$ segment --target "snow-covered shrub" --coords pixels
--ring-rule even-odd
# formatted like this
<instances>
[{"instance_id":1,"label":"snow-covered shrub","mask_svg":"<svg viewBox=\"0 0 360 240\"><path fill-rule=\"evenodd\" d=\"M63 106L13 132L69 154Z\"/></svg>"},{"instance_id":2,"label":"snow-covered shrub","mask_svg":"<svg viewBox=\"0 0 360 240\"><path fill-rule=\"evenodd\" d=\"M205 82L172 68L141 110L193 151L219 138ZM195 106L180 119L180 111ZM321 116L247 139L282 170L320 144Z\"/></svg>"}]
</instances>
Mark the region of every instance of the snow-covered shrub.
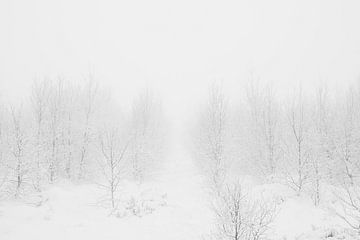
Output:
<instances>
[{"instance_id":1,"label":"snow-covered shrub","mask_svg":"<svg viewBox=\"0 0 360 240\"><path fill-rule=\"evenodd\" d=\"M149 214L150 214L158 208L166 205L165 195L160 195L162 196L156 196L155 198L151 199L144 198L143 196L140 196L140 198L137 198L133 196L130 199L127 203L127 210L132 214L139 217Z\"/></svg>"},{"instance_id":2,"label":"snow-covered shrub","mask_svg":"<svg viewBox=\"0 0 360 240\"><path fill-rule=\"evenodd\" d=\"M299 240L356 240L360 238L358 236L354 231L346 229L325 228L320 228L318 229L314 229L311 232L302 234L302 235L297 237L296 239Z\"/></svg>"},{"instance_id":3,"label":"snow-covered shrub","mask_svg":"<svg viewBox=\"0 0 360 240\"><path fill-rule=\"evenodd\" d=\"M357 232L358 236L360 236L360 187L355 185L349 186L346 185L343 190L339 190L336 194L337 197L339 201L338 202L338 206L335 206L335 211L338 216L343 220L345 221L348 226L352 229Z\"/></svg>"},{"instance_id":4,"label":"snow-covered shrub","mask_svg":"<svg viewBox=\"0 0 360 240\"><path fill-rule=\"evenodd\" d=\"M152 213L158 209L167 205L167 194L152 188L148 188L134 184L124 184L121 195L116 205L116 209L113 210L112 215L119 217L134 216L141 217Z\"/></svg>"},{"instance_id":5,"label":"snow-covered shrub","mask_svg":"<svg viewBox=\"0 0 360 240\"><path fill-rule=\"evenodd\" d=\"M216 235L216 239L255 240L260 240L265 239L270 229L272 223L276 214L276 205L271 202L267 202L260 200L253 199L251 200L247 194L244 194L240 184L234 184L232 185L226 185L224 189L220 192L214 205L214 210L216 217L216 223L217 227L215 235Z\"/></svg>"}]
</instances>

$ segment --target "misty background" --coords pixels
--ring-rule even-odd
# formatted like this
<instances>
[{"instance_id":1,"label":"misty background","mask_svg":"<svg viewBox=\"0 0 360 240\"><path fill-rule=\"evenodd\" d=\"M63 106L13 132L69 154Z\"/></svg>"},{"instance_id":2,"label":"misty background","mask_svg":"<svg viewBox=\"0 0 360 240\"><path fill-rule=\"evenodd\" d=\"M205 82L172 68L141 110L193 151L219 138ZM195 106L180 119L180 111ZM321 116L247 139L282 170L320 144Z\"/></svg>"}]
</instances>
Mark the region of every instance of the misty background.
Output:
<instances>
[{"instance_id":1,"label":"misty background","mask_svg":"<svg viewBox=\"0 0 360 240\"><path fill-rule=\"evenodd\" d=\"M60 75L69 80L79 81L91 70L102 86L112 89L112 95L122 102L126 102L141 89L149 87L163 99L165 109L172 119L182 119L195 104L206 97L209 85L214 81L222 82L223 87L229 96L236 96L243 83L252 78L258 78L262 81L273 83L279 91L287 91L301 82L306 88L315 87L317 82L325 82L329 85L337 87L345 82L355 81L359 77L360 57L360 29L358 29L360 4L357 0L340 1L334 0L304 1L284 0L268 1L264 0L248 1L146 1L142 0L130 1L102 1L98 0L70 1L36 0L32 1L20 0L2 0L0 4L0 80L1 94L4 99L20 99L22 94L26 94L34 78L55 77Z\"/></svg>"},{"instance_id":2,"label":"misty background","mask_svg":"<svg viewBox=\"0 0 360 240\"><path fill-rule=\"evenodd\" d=\"M184 0L180 1L158 0L151 1L141 0L0 0L0 239L148 239L257 240L322 240L327 239L358 240L360 233L360 0Z\"/></svg>"}]
</instances>

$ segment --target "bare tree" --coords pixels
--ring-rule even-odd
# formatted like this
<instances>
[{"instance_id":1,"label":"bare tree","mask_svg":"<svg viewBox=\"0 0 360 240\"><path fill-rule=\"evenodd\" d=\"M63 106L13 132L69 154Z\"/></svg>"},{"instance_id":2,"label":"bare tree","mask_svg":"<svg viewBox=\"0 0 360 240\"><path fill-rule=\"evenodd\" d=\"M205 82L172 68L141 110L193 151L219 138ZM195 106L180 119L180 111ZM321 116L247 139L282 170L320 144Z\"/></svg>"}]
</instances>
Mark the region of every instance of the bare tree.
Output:
<instances>
[{"instance_id":1,"label":"bare tree","mask_svg":"<svg viewBox=\"0 0 360 240\"><path fill-rule=\"evenodd\" d=\"M299 196L302 191L304 186L309 176L309 170L310 152L308 144L309 125L308 120L307 112L303 98L302 89L300 88L298 93L294 97L292 101L291 105L288 111L288 121L290 129L290 144L286 147L288 147L288 154L287 158L289 165L290 169L286 169L287 180L290 187L295 190Z\"/></svg>"},{"instance_id":2,"label":"bare tree","mask_svg":"<svg viewBox=\"0 0 360 240\"><path fill-rule=\"evenodd\" d=\"M228 162L226 151L227 145L228 130L227 125L227 102L221 88L215 85L213 85L209 93L209 100L205 109L205 111L202 115L199 124L198 145L202 156L199 157L201 167L206 171L212 184L215 189L220 189L226 176L226 170Z\"/></svg>"},{"instance_id":3,"label":"bare tree","mask_svg":"<svg viewBox=\"0 0 360 240\"><path fill-rule=\"evenodd\" d=\"M8 170L6 160L6 155L5 157L6 152L5 147L6 149L6 136L7 132L5 131L6 127L7 126L4 126L5 119L4 118L4 110L2 104L0 104L0 189L1 191L3 186L4 186L8 179L7 180L8 174Z\"/></svg>"},{"instance_id":4,"label":"bare tree","mask_svg":"<svg viewBox=\"0 0 360 240\"><path fill-rule=\"evenodd\" d=\"M112 210L116 208L116 193L118 189L119 183L123 176L125 164L125 155L128 149L129 141L125 140L124 136L121 132L116 126L112 128L105 128L99 135L100 144L103 160L100 165L106 181L106 185L103 185L107 190L109 192Z\"/></svg>"},{"instance_id":5,"label":"bare tree","mask_svg":"<svg viewBox=\"0 0 360 240\"><path fill-rule=\"evenodd\" d=\"M50 118L49 122L50 138L50 155L48 168L49 174L49 179L50 183L53 183L55 179L57 170L59 163L59 156L61 140L60 138L61 136L60 132L61 128L62 114L63 109L64 85L64 79L60 78L52 84L54 84L51 89L51 93L49 110Z\"/></svg>"},{"instance_id":6,"label":"bare tree","mask_svg":"<svg viewBox=\"0 0 360 240\"><path fill-rule=\"evenodd\" d=\"M248 85L246 93L247 99L247 104L249 108L249 120L247 132L248 138L246 143L250 153L249 155L256 165L256 172L262 173L260 175L266 177L275 175L277 162L280 154L279 141L278 120L279 122L279 112L275 98L273 88L270 84L263 89L255 79Z\"/></svg>"},{"instance_id":7,"label":"bare tree","mask_svg":"<svg viewBox=\"0 0 360 240\"><path fill-rule=\"evenodd\" d=\"M23 187L25 183L25 178L28 173L29 169L29 164L25 158L25 152L28 141L25 131L25 128L23 124L23 119L22 112L21 108L16 109L13 107L10 108L11 120L11 131L10 135L9 142L10 151L12 155L14 160L14 164L9 165L13 172L14 172L15 192L14 196L17 198L20 194Z\"/></svg>"},{"instance_id":8,"label":"bare tree","mask_svg":"<svg viewBox=\"0 0 360 240\"><path fill-rule=\"evenodd\" d=\"M71 178L74 171L73 167L74 163L73 162L75 153L76 137L77 134L76 129L76 121L79 121L76 118L75 111L78 105L75 103L79 100L77 92L79 90L75 86L68 84L65 90L65 105L63 135L64 135L63 140L64 149L65 169L65 173L67 178ZM83 153L83 148L80 153Z\"/></svg>"},{"instance_id":9,"label":"bare tree","mask_svg":"<svg viewBox=\"0 0 360 240\"><path fill-rule=\"evenodd\" d=\"M278 148L277 150L278 144L278 115L279 113L275 101L273 90L271 86L268 86L265 92L264 107L263 114L263 129L267 152L266 156L267 160L267 166L268 170L271 175L275 174L276 169L277 165L278 155Z\"/></svg>"},{"instance_id":10,"label":"bare tree","mask_svg":"<svg viewBox=\"0 0 360 240\"><path fill-rule=\"evenodd\" d=\"M333 128L334 128L334 123L329 100L329 93L326 86L318 88L316 95L316 102L313 114L313 129L314 133L312 137L312 156L310 160L311 171L312 189L314 204L317 205L320 203L321 193L321 185L325 182L332 182L334 165L335 161L336 145L334 140L335 136Z\"/></svg>"},{"instance_id":11,"label":"bare tree","mask_svg":"<svg viewBox=\"0 0 360 240\"><path fill-rule=\"evenodd\" d=\"M226 185L225 187L218 196L217 200L214 205L214 210L216 217L216 223L217 229L216 234L216 239L251 240L259 240L266 239L272 223L276 215L276 205L272 203L256 200L251 201L248 195L244 193L240 184L236 183L237 184Z\"/></svg>"},{"instance_id":12,"label":"bare tree","mask_svg":"<svg viewBox=\"0 0 360 240\"><path fill-rule=\"evenodd\" d=\"M359 146L360 142L359 108L360 96L360 92L351 88L347 91L344 105L338 110L339 114L338 125L339 130L338 141L338 156L339 160L337 168L341 169L340 176L341 174L341 189L339 189L335 192L340 204L340 208L336 209L335 205L335 211L338 216L347 223L349 227L355 231L360 237L360 165L359 160L360 154L360 150Z\"/></svg>"},{"instance_id":13,"label":"bare tree","mask_svg":"<svg viewBox=\"0 0 360 240\"><path fill-rule=\"evenodd\" d=\"M358 108L358 102L356 98L356 93L353 89L349 89L346 95L345 106L339 110L339 120L340 124L339 125L340 131L338 145L338 156L342 164L338 166L343 170L341 174L349 184L354 185L356 180L360 178L360 165L358 159L360 156L360 150L359 146L360 142L360 132Z\"/></svg>"},{"instance_id":14,"label":"bare tree","mask_svg":"<svg viewBox=\"0 0 360 240\"><path fill-rule=\"evenodd\" d=\"M33 116L34 114L36 132L35 135L35 158L36 156L35 164L36 162L35 174L36 174L34 183L35 189L40 190L40 184L42 176L41 177L42 167L42 163L44 156L43 152L44 150L44 139L43 133L45 125L46 115L49 102L49 94L50 88L49 84L48 79L45 79L41 81L34 81L32 89L31 101Z\"/></svg>"},{"instance_id":15,"label":"bare tree","mask_svg":"<svg viewBox=\"0 0 360 240\"><path fill-rule=\"evenodd\" d=\"M98 95L98 85L95 80L94 75L90 72L87 79L87 83L84 89L83 96L83 102L82 106L84 117L84 124L82 134L82 140L80 154L79 167L79 171L78 178L81 179L84 177L85 171L86 160L88 156L89 145L91 141L91 122L96 109L96 103Z\"/></svg>"},{"instance_id":16,"label":"bare tree","mask_svg":"<svg viewBox=\"0 0 360 240\"><path fill-rule=\"evenodd\" d=\"M160 151L162 143L161 142L161 111L160 106L148 88L134 101L132 108L132 118L131 122L132 126L132 144L131 142L132 173L134 178L138 183L142 183L145 177L155 164L154 159L158 160L159 156L158 152Z\"/></svg>"},{"instance_id":17,"label":"bare tree","mask_svg":"<svg viewBox=\"0 0 360 240\"><path fill-rule=\"evenodd\" d=\"M352 229L356 231L356 232L360 237L360 187L358 186L351 186L347 183L344 183L344 188L336 193L338 199L340 204L340 208L338 209L334 209L336 214Z\"/></svg>"}]
</instances>

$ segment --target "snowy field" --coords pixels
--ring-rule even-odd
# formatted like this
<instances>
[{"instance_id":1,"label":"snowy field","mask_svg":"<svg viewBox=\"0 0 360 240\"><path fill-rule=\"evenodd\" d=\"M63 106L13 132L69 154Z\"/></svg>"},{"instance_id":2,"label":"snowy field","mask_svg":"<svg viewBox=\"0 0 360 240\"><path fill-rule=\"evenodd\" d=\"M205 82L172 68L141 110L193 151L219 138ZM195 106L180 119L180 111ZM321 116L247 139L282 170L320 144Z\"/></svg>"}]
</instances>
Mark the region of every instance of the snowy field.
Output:
<instances>
[{"instance_id":1,"label":"snowy field","mask_svg":"<svg viewBox=\"0 0 360 240\"><path fill-rule=\"evenodd\" d=\"M135 216L131 214L123 216L109 215L109 210L102 208L98 202L102 193L97 185L76 185L66 182L60 183L52 187L41 194L42 206L33 206L40 199L36 196L20 202L2 202L0 206L0 240L17 240L26 239L40 240L51 239L139 239L201 239L201 236L209 232L211 224L211 213L207 208L206 194L202 185L202 178L196 173L188 159L176 159L169 162L160 177L152 182L144 184L141 189L136 185L132 185L121 191L124 195L138 197L142 194L153 200L158 201L159 196L165 202L157 205L152 213L147 213L142 216Z\"/></svg>"},{"instance_id":2,"label":"snowy field","mask_svg":"<svg viewBox=\"0 0 360 240\"><path fill-rule=\"evenodd\" d=\"M0 240L360 240L360 0L63 0L0 0Z\"/></svg>"},{"instance_id":3,"label":"snowy field","mask_svg":"<svg viewBox=\"0 0 360 240\"><path fill-rule=\"evenodd\" d=\"M124 184L121 194L140 200L148 199L155 202L153 210L137 216L125 211L120 211L121 215L111 214L108 209L102 207L98 200L101 199L102 193L98 185L94 184L86 184L76 185L66 181L58 183L38 195L34 195L14 202L0 202L0 240L45 240L49 239L60 240L66 239L71 240L85 239L89 240L102 239L110 240L121 239L148 240L152 239L197 240L212 239L211 234L214 230L214 218L206 185L203 178L187 155L177 152L167 163L162 172L156 180L142 185ZM280 199L279 212L273 224L269 239L280 240L327 240L344 239L355 240L358 238L342 231L344 224L324 207L315 207L310 199L303 199L293 196L285 186L269 185L250 186L266 196L276 196Z\"/></svg>"}]
</instances>

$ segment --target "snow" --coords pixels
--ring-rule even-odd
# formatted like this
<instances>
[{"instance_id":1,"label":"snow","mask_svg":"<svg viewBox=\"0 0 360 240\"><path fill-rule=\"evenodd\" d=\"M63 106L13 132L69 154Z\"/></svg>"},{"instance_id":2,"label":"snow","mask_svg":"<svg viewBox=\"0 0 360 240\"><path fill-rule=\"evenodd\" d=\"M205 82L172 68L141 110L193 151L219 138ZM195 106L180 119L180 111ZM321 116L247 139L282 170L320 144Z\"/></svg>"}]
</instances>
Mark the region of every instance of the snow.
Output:
<instances>
[{"instance_id":1,"label":"snow","mask_svg":"<svg viewBox=\"0 0 360 240\"><path fill-rule=\"evenodd\" d=\"M99 201L104 193L96 184L86 184L76 185L65 181L59 182L43 192L15 202L11 201L0 203L0 240L43 240L84 239L91 240L104 239L108 240L123 239L133 239L160 240L164 239L180 240L205 239L213 229L213 217L210 206L210 196L207 191L204 179L192 162L190 157L184 154L179 148L168 161L157 178L140 186L129 183L124 184L121 192L124 199L147 199L153 203L152 210L136 216L132 214L109 215L109 209L103 208ZM341 223L324 207L315 207L310 199L290 196L283 186L274 184L252 186L252 189L268 197L277 196L280 204L279 212L273 225L271 239L302 240L337 239L353 240L357 239L340 231ZM340 238L329 237L337 234Z\"/></svg>"},{"instance_id":2,"label":"snow","mask_svg":"<svg viewBox=\"0 0 360 240\"><path fill-rule=\"evenodd\" d=\"M42 193L43 204L37 207L34 203L40 201L37 196L29 197L27 201L23 200L18 202L0 202L0 240L15 240L26 239L30 240L61 239L106 239L110 240L114 239L200 239L205 234L209 232L212 219L210 210L206 205L206 194L202 185L202 177L196 172L190 160L174 159L169 162L160 176L155 180L149 183L145 183L141 188L151 194L155 192L165 194L166 204L159 206L151 213L140 216L127 215L123 217L109 216L109 210L102 207L98 201L103 193L96 184L76 185L66 182L58 183ZM121 191L130 196L139 196L139 189L136 190L136 185L128 184L126 188Z\"/></svg>"}]
</instances>

